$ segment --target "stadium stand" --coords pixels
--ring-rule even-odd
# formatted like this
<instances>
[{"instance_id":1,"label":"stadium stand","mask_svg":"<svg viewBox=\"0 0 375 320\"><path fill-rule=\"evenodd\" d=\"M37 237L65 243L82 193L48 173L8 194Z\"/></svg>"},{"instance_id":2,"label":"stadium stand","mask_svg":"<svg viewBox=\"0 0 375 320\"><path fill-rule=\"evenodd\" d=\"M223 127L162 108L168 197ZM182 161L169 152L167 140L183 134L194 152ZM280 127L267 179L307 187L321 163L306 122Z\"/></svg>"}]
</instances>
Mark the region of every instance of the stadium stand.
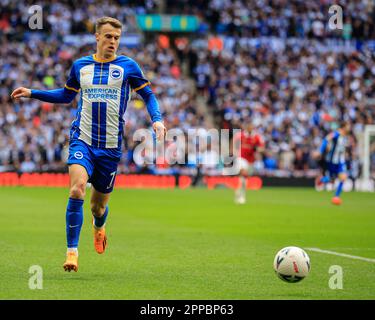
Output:
<instances>
[{"instance_id":1,"label":"stadium stand","mask_svg":"<svg viewBox=\"0 0 375 320\"><path fill-rule=\"evenodd\" d=\"M0 30L0 172L12 171L25 173L36 172L66 172L66 150L71 122L75 116L76 102L69 105L53 105L32 100L15 103L9 97L11 90L21 85L41 89L63 87L70 67L74 59L93 51L93 44L73 45L67 40L70 35L83 35L92 33L95 19L104 15L112 15L124 22L126 34L139 33L134 15L148 13L162 13L195 14L201 19L197 33L182 37L155 34L151 40L134 47L122 46L120 52L130 56L140 63L159 100L167 128L179 127L185 130L211 127L212 122L218 128L239 128L243 121L251 120L266 140L266 153L258 156L255 166L257 174L274 176L299 175L315 175L318 167L313 155L326 132L337 126L337 122L344 119L352 121L354 133L350 141L351 159L350 166L353 177L359 174L356 133L362 132L365 125L374 123L375 109L374 97L375 87L375 49L372 41L375 37L375 7L372 1L338 1L345 9L343 32L332 31L327 28L329 1L270 0L246 1L195 1L193 5L185 1L104 1L102 6L93 5L91 1L84 0L77 4L72 1L42 2L44 12L43 31L29 31L24 13L33 2L1 1ZM125 151L119 169L119 173L173 173L175 168L153 166L139 167L133 162L132 153L136 145L132 140L134 130L151 126L143 102L135 96L126 114ZM193 161L184 166L189 175L196 166Z\"/></svg>"}]
</instances>

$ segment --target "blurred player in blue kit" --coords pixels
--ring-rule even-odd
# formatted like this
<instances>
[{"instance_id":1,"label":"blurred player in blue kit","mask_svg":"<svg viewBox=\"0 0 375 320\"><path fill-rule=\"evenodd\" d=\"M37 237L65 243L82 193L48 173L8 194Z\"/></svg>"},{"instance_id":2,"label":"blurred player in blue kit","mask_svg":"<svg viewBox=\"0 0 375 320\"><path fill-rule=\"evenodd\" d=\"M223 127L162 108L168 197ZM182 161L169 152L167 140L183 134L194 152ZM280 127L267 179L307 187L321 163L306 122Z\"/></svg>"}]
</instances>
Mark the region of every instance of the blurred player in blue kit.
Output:
<instances>
[{"instance_id":1,"label":"blurred player in blue kit","mask_svg":"<svg viewBox=\"0 0 375 320\"><path fill-rule=\"evenodd\" d=\"M320 163L322 170L322 176L318 177L317 181L317 185L327 184L337 178L339 179L339 183L332 199L332 203L339 206L342 202L341 197L340 198L343 189L343 185L347 177L346 157L347 137L351 130L351 126L349 122L342 121L338 130L333 131L326 136L323 140L319 151Z\"/></svg>"}]
</instances>

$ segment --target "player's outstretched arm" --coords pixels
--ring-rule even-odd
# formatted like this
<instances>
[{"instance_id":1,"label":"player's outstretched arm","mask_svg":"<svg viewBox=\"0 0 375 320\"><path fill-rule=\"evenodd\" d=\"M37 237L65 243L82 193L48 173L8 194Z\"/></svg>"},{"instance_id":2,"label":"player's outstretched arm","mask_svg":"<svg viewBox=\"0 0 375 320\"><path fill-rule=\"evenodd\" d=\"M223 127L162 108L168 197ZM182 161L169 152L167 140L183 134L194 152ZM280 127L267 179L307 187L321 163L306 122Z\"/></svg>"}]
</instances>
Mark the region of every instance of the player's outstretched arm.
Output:
<instances>
[{"instance_id":1,"label":"player's outstretched arm","mask_svg":"<svg viewBox=\"0 0 375 320\"><path fill-rule=\"evenodd\" d=\"M37 99L41 101L52 103L70 103L74 99L80 88L80 84L77 78L76 69L75 63L73 63L68 79L64 88L57 89L51 90L37 90L20 87L14 90L11 95L11 98L18 100L22 98L33 98Z\"/></svg>"},{"instance_id":2,"label":"player's outstretched arm","mask_svg":"<svg viewBox=\"0 0 375 320\"><path fill-rule=\"evenodd\" d=\"M77 91L66 88L67 87L63 88L51 90L34 90L22 87L19 87L12 92L11 97L17 101L23 98L34 98L45 102L54 103L69 103L73 100L77 93Z\"/></svg>"}]
</instances>

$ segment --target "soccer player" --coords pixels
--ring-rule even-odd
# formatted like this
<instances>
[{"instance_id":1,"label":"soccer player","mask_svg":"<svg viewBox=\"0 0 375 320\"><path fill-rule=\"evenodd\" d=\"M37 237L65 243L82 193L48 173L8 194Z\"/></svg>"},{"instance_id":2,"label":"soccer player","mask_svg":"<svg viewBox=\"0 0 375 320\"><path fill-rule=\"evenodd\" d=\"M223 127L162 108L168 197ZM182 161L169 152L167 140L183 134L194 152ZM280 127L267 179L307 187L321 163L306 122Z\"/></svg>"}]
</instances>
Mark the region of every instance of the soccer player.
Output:
<instances>
[{"instance_id":1,"label":"soccer player","mask_svg":"<svg viewBox=\"0 0 375 320\"><path fill-rule=\"evenodd\" d=\"M234 149L236 154L235 163L234 167L235 167L237 172L239 172L239 184L235 192L235 197L234 201L238 204L246 204L246 183L247 177L253 173L253 165L255 161L255 152L264 152L264 143L263 139L260 134L255 131L253 124L249 122L243 126L242 130L234 136L233 140L234 144Z\"/></svg>"},{"instance_id":2,"label":"soccer player","mask_svg":"<svg viewBox=\"0 0 375 320\"><path fill-rule=\"evenodd\" d=\"M78 270L78 246L80 233L83 220L83 206L87 181L92 183L91 202L91 210L93 217L94 246L97 253L101 254L105 251L107 240L105 229L105 225L109 210L108 203L114 185L118 163L121 157L122 132L124 124L123 115L126 109L131 93L131 89L137 92L144 100L153 123L153 128L158 140L162 139L166 130L163 124L158 102L150 87L150 82L146 79L137 63L129 57L116 54L119 44L122 28L121 22L111 17L102 17L96 21L96 54L80 58L73 63L68 79L64 88L45 91L31 89L20 87L14 90L10 97L17 100L23 97L33 98L52 103L70 103L78 92L80 96L76 118L72 123L70 135L68 164L69 168L70 184L69 198L66 211L66 226L67 248L66 260L63 266L65 271Z\"/></svg>"},{"instance_id":3,"label":"soccer player","mask_svg":"<svg viewBox=\"0 0 375 320\"><path fill-rule=\"evenodd\" d=\"M347 173L345 157L347 141L347 137L351 130L351 126L349 122L342 121L339 129L328 134L323 140L319 151L320 161L323 172L322 176L318 178L317 184L324 184L324 185L338 177L339 181L335 194L331 201L332 204L339 205L342 203L340 196L342 192L343 185L347 177Z\"/></svg>"}]
</instances>

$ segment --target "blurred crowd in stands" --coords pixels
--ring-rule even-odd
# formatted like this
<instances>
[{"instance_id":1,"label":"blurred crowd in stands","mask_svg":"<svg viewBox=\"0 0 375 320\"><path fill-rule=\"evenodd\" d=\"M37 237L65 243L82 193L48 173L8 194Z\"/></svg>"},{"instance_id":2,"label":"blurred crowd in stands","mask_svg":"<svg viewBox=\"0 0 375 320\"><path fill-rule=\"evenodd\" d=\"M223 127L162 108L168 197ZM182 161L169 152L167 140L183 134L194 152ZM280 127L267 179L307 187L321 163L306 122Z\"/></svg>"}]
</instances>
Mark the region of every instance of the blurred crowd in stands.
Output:
<instances>
[{"instance_id":1,"label":"blurred crowd in stands","mask_svg":"<svg viewBox=\"0 0 375 320\"><path fill-rule=\"evenodd\" d=\"M201 32L209 31L224 34L234 35L240 37L254 37L269 36L284 38L290 37L307 38L342 37L346 39L375 39L375 6L373 0L319 0L313 1L295 0L197 0L192 2L188 0L167 0L169 12L179 14L195 14L202 18ZM336 32L328 28L328 20L336 11L329 12L330 7L335 4L340 5L343 10L343 28L342 32Z\"/></svg>"},{"instance_id":2,"label":"blurred crowd in stands","mask_svg":"<svg viewBox=\"0 0 375 320\"><path fill-rule=\"evenodd\" d=\"M329 30L328 25L330 1L268 0L240 1L218 0L190 2L186 0L102 1L100 5L95 1L50 1L43 4L44 26L39 39L24 37L28 31L26 11L34 3L30 1L17 2L0 0L0 171L65 171L70 126L76 111L76 100L70 105L52 104L26 99L16 103L10 100L10 91L19 86L41 89L51 89L63 87L73 61L81 56L94 53L95 45L74 46L64 43L63 35L93 33L95 20L104 15L114 16L123 22L125 33L138 32L134 14L159 13L195 14L201 18L198 33L170 39L164 35L157 37L149 36L141 46L133 48L121 47L119 53L132 57L141 65L157 96L168 128L180 128L186 132L190 129L210 128L212 122L217 128L240 129L243 123L251 121L266 143L265 153L256 155L255 169L257 173L275 175L316 173L318 167L314 154L326 132L335 129L339 120L350 120L353 125L353 134L349 140L348 156L352 175L357 176L359 172L357 136L366 124L375 124L375 48L362 44L375 38L375 6L372 0L335 1L343 7L344 23L342 32ZM132 140L135 130L150 127L149 117L141 99L135 93L125 116L124 155L119 167L119 172L173 173L177 167L159 166L137 166L131 156L137 143ZM219 174L221 166L210 165L219 157L219 150L211 149L200 157L206 159L208 173ZM342 39L338 46L327 42L327 38ZM196 168L193 160L185 168ZM353 45L353 38L361 42ZM191 160L186 149L186 159Z\"/></svg>"},{"instance_id":3,"label":"blurred crowd in stands","mask_svg":"<svg viewBox=\"0 0 375 320\"><path fill-rule=\"evenodd\" d=\"M244 122L252 121L266 141L266 151L258 165L258 169L308 170L317 166L313 154L313 150L318 150L322 137L331 130L337 128L339 120L350 120L353 125L353 135L349 140L349 158L358 158L356 135L362 133L365 125L374 123L375 117L374 99L375 87L375 51L352 52L344 50L340 52L330 50L318 51L314 45L295 42L283 42L281 46L272 46L270 41L254 46L246 42L236 41L232 46L218 54L209 50L200 52L196 70L196 77L199 87L207 98L208 104L221 128L238 128ZM372 108L367 104L372 100Z\"/></svg>"}]
</instances>

